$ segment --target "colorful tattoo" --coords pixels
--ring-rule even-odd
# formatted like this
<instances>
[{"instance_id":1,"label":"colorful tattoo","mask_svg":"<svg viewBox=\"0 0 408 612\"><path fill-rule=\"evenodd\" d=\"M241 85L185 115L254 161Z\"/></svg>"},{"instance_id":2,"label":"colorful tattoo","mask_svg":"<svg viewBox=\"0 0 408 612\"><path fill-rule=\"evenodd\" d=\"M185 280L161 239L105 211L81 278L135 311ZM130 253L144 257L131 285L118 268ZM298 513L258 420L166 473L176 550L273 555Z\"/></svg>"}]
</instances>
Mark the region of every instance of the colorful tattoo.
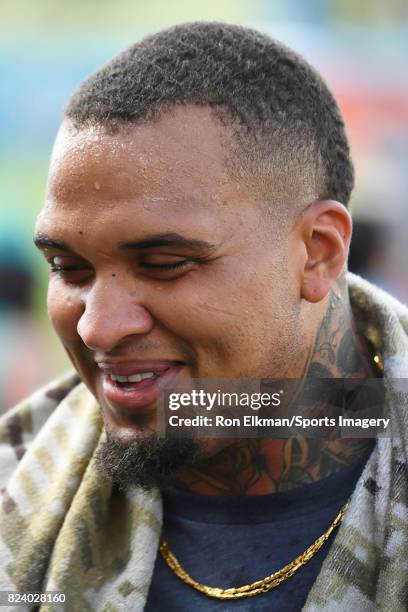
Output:
<instances>
[{"instance_id":1,"label":"colorful tattoo","mask_svg":"<svg viewBox=\"0 0 408 612\"><path fill-rule=\"evenodd\" d=\"M296 436L286 439L250 439L240 440L224 448L213 456L183 473L180 478L182 485L195 492L213 495L244 495L263 494L292 489L321 479L358 460L372 445L372 439L318 438L307 438ZM305 377L318 378L358 378L363 379L380 375L374 367L369 346L357 333L348 300L345 284L340 280L330 295L329 306L316 335L316 339L305 368ZM324 398L319 404L324 411L325 403Z\"/></svg>"}]
</instances>

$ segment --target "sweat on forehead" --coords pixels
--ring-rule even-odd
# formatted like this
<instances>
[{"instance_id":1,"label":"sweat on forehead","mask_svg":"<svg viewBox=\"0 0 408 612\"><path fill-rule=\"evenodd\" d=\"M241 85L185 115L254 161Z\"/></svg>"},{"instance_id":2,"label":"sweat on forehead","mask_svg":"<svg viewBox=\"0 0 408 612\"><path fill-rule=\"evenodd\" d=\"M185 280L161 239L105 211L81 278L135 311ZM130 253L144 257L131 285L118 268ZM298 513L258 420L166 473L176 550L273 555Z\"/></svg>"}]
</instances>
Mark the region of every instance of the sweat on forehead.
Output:
<instances>
[{"instance_id":1,"label":"sweat on forehead","mask_svg":"<svg viewBox=\"0 0 408 612\"><path fill-rule=\"evenodd\" d=\"M75 198L75 192L85 181L93 193L94 185L107 187L103 176L108 172L117 178L110 184L118 190L120 183L122 198L129 190L129 197L149 191L150 196L155 185L165 188L175 203L178 199L183 185L185 195L193 205L205 190L209 198L216 198L221 187L224 193L226 185L232 182L226 160L227 152L221 134L225 130L213 116L210 109L190 105L173 109L165 114L157 121L123 125L114 135L101 126L91 126L75 128L68 119L63 122L55 144L51 163L52 187L59 188L59 176L63 177L65 187L72 191L71 196ZM106 189L101 188L96 195L100 200L106 194ZM82 164L75 163L81 158ZM67 170L61 174L58 170Z\"/></svg>"},{"instance_id":2,"label":"sweat on forehead","mask_svg":"<svg viewBox=\"0 0 408 612\"><path fill-rule=\"evenodd\" d=\"M280 149L276 150L273 161L260 155L260 149L253 154L248 150L243 151L232 134L231 127L222 123L212 108L195 106L190 104L169 109L153 121L141 121L123 124L113 132L100 124L75 127L69 119L64 119L55 144L50 169L54 176L53 191L61 189L57 170L64 169L64 200L75 199L79 189L83 195L83 184L87 183L90 193L105 182L101 172L108 168L120 182L122 196L128 191L130 197L135 196L135 187L140 196L147 190L151 195L151 187L157 184L165 185L175 204L178 199L181 184L185 186L185 194L193 205L196 200L203 202L201 195L205 190L208 198L220 200L220 189L225 194L241 189L241 194L249 193L248 205L255 204L282 217L291 217L293 213L317 198L315 174L310 168L307 174L303 172L301 161L292 154L291 160L287 160ZM99 190L97 198L102 200L107 190ZM75 163L80 158L83 164Z\"/></svg>"},{"instance_id":3,"label":"sweat on forehead","mask_svg":"<svg viewBox=\"0 0 408 612\"><path fill-rule=\"evenodd\" d=\"M347 206L353 185L353 170L342 118L334 98L321 78L305 60L280 43L261 33L234 25L201 22L180 25L146 38L130 47L85 81L71 98L65 114L77 127L92 124L104 125L113 131L125 123L151 120L175 105L191 104L211 107L223 121L231 126L236 136L232 159L232 169L244 177L257 175L269 186L277 182L278 197L291 191L288 200L294 197L294 177L303 185L304 198L335 199Z\"/></svg>"}]
</instances>

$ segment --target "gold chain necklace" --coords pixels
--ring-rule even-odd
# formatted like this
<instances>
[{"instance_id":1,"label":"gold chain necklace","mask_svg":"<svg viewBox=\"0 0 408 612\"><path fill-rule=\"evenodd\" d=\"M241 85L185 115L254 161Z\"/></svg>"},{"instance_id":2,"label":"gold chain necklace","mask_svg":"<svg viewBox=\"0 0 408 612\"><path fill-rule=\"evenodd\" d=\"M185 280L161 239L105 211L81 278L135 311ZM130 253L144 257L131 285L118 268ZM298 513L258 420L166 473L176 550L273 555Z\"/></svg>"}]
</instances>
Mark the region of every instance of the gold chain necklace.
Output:
<instances>
[{"instance_id":1,"label":"gold chain necklace","mask_svg":"<svg viewBox=\"0 0 408 612\"><path fill-rule=\"evenodd\" d=\"M199 582L192 578L183 568L177 559L169 549L167 542L162 538L159 549L162 556L169 567L182 581L198 591L210 597L222 600L240 599L245 597L249 597L264 593L278 586L292 576L316 554L334 531L341 523L347 510L348 501L341 509L335 519L324 533L318 538L299 556L283 568L265 578L240 587L233 587L225 589L214 587L210 587ZM380 356L376 354L373 359L381 374L383 373L383 364Z\"/></svg>"},{"instance_id":2,"label":"gold chain necklace","mask_svg":"<svg viewBox=\"0 0 408 612\"><path fill-rule=\"evenodd\" d=\"M249 597L264 593L276 587L294 574L316 554L332 533L341 522L348 507L348 502L341 509L335 519L324 533L298 557L280 570L262 579L240 587L223 589L215 587L209 587L193 579L182 567L177 559L169 549L166 541L163 538L160 543L160 551L167 564L177 577L190 586L204 594L210 597L222 600L227 599L239 599L245 597Z\"/></svg>"}]
</instances>

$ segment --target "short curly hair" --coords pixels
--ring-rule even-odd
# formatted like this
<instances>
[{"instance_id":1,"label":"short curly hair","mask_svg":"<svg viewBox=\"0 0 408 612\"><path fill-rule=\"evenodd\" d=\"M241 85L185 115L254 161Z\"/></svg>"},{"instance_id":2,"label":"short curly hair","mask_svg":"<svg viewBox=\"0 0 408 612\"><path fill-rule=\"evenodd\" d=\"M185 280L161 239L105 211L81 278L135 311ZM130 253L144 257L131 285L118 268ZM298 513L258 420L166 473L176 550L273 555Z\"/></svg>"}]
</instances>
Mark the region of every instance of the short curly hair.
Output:
<instances>
[{"instance_id":1,"label":"short curly hair","mask_svg":"<svg viewBox=\"0 0 408 612\"><path fill-rule=\"evenodd\" d=\"M289 193L296 174L305 198L334 199L347 206L353 186L354 174L343 120L335 99L318 73L301 57L279 42L257 31L238 26L212 22L198 22L178 25L154 34L131 46L84 81L69 101L64 115L79 129L96 123L114 131L125 123L155 120L175 105L191 104L211 107L223 124L232 129L232 166L244 177L268 174L274 185L281 184L278 190Z\"/></svg>"}]
</instances>

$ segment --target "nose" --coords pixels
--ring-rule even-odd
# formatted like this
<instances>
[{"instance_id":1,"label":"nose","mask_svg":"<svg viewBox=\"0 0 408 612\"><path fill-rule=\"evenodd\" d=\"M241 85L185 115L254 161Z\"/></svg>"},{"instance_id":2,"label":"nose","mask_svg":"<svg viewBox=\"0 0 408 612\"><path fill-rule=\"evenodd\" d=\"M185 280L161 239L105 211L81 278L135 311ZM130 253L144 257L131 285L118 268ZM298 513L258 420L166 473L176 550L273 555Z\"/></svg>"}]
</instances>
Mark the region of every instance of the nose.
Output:
<instances>
[{"instance_id":1,"label":"nose","mask_svg":"<svg viewBox=\"0 0 408 612\"><path fill-rule=\"evenodd\" d=\"M141 304L141 300L129 295L129 291L125 287L121 288L117 284L114 288L108 284L96 283L83 300L84 304L84 310L77 324L77 332L87 347L91 349L106 352L113 350L126 338L136 335L148 334L155 324L153 318L147 308Z\"/></svg>"}]
</instances>

